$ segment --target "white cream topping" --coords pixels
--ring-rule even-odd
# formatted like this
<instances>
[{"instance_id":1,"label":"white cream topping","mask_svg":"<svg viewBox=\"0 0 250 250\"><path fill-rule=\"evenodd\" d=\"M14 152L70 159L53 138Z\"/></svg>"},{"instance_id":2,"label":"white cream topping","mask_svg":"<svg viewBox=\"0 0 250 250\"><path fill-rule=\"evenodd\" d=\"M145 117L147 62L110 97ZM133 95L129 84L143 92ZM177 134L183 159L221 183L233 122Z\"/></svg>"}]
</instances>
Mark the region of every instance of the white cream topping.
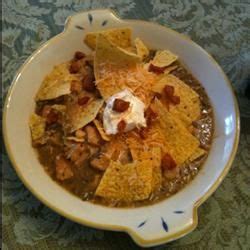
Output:
<instances>
[{"instance_id":1,"label":"white cream topping","mask_svg":"<svg viewBox=\"0 0 250 250\"><path fill-rule=\"evenodd\" d=\"M103 123L105 132L108 134L116 134L118 131L117 127L119 122L122 120L124 120L126 124L125 132L129 131L137 127L137 128L142 127L146 127L146 120L144 116L144 112L145 106L143 102L138 98L132 94L132 92L128 89L126 89L122 91L115 94L109 98L106 102L106 106L104 110L103 119ZM118 112L113 110L113 104L116 98L126 101L130 103L129 107L126 111L122 112Z\"/></svg>"}]
</instances>

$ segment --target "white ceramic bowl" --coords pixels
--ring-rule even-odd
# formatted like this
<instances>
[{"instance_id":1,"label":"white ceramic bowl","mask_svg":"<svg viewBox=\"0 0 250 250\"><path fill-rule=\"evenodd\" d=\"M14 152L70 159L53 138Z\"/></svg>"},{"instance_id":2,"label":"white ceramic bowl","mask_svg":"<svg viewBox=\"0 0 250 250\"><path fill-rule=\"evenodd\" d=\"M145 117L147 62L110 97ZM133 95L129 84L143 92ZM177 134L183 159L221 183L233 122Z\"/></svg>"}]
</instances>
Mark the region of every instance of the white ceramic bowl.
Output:
<instances>
[{"instance_id":1,"label":"white ceramic bowl","mask_svg":"<svg viewBox=\"0 0 250 250\"><path fill-rule=\"evenodd\" d=\"M96 228L127 232L134 240L138 244L142 246L151 246L174 240L192 231L197 225L197 208L213 193L227 173L234 158L237 149L239 137L239 113L237 103L230 84L227 78L219 66L209 54L187 37L160 25L148 22L136 20L121 20L112 10L104 9L80 13L68 18L66 22L64 31L47 42L32 54L16 74L6 100L3 121L5 143L12 163L19 177L30 191L40 200L49 207L60 214L76 222ZM54 65L69 60L75 51L80 50L86 51L90 50L82 43L85 32L124 26L132 27L134 36L139 37L151 48L168 49L179 55L180 59L203 85L213 105L215 118L215 131L211 151L202 169L193 181L177 194L159 203L139 208L110 208L83 201L67 192L47 175L40 164L32 147L28 122L29 115L34 111L35 104L34 97L45 75L51 71Z\"/></svg>"}]
</instances>

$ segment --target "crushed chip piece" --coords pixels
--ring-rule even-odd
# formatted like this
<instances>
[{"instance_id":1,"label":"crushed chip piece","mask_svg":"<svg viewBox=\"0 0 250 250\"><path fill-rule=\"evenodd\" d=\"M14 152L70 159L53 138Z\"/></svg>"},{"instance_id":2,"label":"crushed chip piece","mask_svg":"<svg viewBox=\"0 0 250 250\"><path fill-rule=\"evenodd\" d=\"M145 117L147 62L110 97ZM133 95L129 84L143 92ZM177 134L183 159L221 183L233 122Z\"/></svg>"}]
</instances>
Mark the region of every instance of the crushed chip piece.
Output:
<instances>
[{"instance_id":1,"label":"crushed chip piece","mask_svg":"<svg viewBox=\"0 0 250 250\"><path fill-rule=\"evenodd\" d=\"M117 46L125 49L131 47L131 34L132 32L130 28L113 28L115 29L110 29L102 31L96 32L90 32L86 34L84 41L91 49L95 49L97 41L97 38L99 34L102 34L108 41Z\"/></svg>"},{"instance_id":2,"label":"crushed chip piece","mask_svg":"<svg viewBox=\"0 0 250 250\"><path fill-rule=\"evenodd\" d=\"M162 50L164 51L157 51L156 54L151 63L155 66L162 68L168 66L174 62L178 59L178 56L167 50Z\"/></svg>"},{"instance_id":3,"label":"crushed chip piece","mask_svg":"<svg viewBox=\"0 0 250 250\"><path fill-rule=\"evenodd\" d=\"M165 144L163 148L164 152L169 153L178 165L183 163L196 151L199 146L199 142L196 137L195 137L190 133L179 119L171 114L157 98L152 105L153 110L158 111L159 118L157 126L161 128L160 132L165 138Z\"/></svg>"},{"instance_id":4,"label":"crushed chip piece","mask_svg":"<svg viewBox=\"0 0 250 250\"><path fill-rule=\"evenodd\" d=\"M115 199L119 201L132 201L143 200L148 198L152 190L152 160L147 160L143 161L139 161L123 165L113 161L106 171L96 191L96 195L99 196L111 199Z\"/></svg>"},{"instance_id":5,"label":"crushed chip piece","mask_svg":"<svg viewBox=\"0 0 250 250\"><path fill-rule=\"evenodd\" d=\"M47 75L43 81L39 90L36 96L36 101L43 100L47 100L54 99L63 95L71 94L70 93L71 81L75 80L79 81L79 76L76 74L70 74L69 69L69 63L67 62L68 63L63 63L54 67L54 69Z\"/></svg>"},{"instance_id":6,"label":"crushed chip piece","mask_svg":"<svg viewBox=\"0 0 250 250\"><path fill-rule=\"evenodd\" d=\"M32 140L35 141L39 140L40 139L44 136L45 132L45 127L46 125L45 118L42 117L35 114L30 115L29 124L31 132Z\"/></svg>"},{"instance_id":7,"label":"crushed chip piece","mask_svg":"<svg viewBox=\"0 0 250 250\"><path fill-rule=\"evenodd\" d=\"M110 137L106 134L102 125L101 122L96 119L94 120L93 121L93 122L95 125L97 129L103 140L108 141L110 141Z\"/></svg>"},{"instance_id":8,"label":"crushed chip piece","mask_svg":"<svg viewBox=\"0 0 250 250\"><path fill-rule=\"evenodd\" d=\"M137 56L138 54L142 59L146 58L149 54L149 50L140 38L136 38L134 41L136 48L137 52Z\"/></svg>"},{"instance_id":9,"label":"crushed chip piece","mask_svg":"<svg viewBox=\"0 0 250 250\"><path fill-rule=\"evenodd\" d=\"M94 120L98 112L102 106L105 100L101 99L91 99L85 106L81 106L76 102L72 102L68 103L67 107L66 116L65 127L64 129L69 132L73 132L83 127L89 123Z\"/></svg>"},{"instance_id":10,"label":"crushed chip piece","mask_svg":"<svg viewBox=\"0 0 250 250\"><path fill-rule=\"evenodd\" d=\"M166 85L169 85L174 87L174 95L180 97L180 103L177 105L169 105L169 111L174 115L180 119L186 126L189 126L192 122L192 121L196 120L200 117L201 109L200 101L199 96L194 90L182 81L173 75L169 74L167 74L162 77L153 87L153 91L157 92L158 93L162 93L163 90Z\"/></svg>"},{"instance_id":11,"label":"crushed chip piece","mask_svg":"<svg viewBox=\"0 0 250 250\"><path fill-rule=\"evenodd\" d=\"M172 65L174 66L171 65L167 67L166 67L164 71L164 74L168 74L172 72L173 71L179 67L176 65Z\"/></svg>"},{"instance_id":12,"label":"crushed chip piece","mask_svg":"<svg viewBox=\"0 0 250 250\"><path fill-rule=\"evenodd\" d=\"M188 160L191 162L203 156L208 152L203 149L199 147L198 147L192 155L190 156Z\"/></svg>"}]
</instances>

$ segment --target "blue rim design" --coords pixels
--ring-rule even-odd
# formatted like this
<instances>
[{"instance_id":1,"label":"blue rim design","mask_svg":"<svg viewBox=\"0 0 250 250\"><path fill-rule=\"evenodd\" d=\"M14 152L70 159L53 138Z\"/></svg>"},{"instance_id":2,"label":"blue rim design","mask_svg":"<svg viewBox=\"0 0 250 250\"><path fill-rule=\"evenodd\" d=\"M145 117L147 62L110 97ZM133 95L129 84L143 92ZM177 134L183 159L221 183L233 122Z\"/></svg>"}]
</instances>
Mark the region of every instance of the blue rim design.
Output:
<instances>
[{"instance_id":1,"label":"blue rim design","mask_svg":"<svg viewBox=\"0 0 250 250\"><path fill-rule=\"evenodd\" d=\"M108 22L108 20L104 20L102 23L102 26L105 26Z\"/></svg>"},{"instance_id":2,"label":"blue rim design","mask_svg":"<svg viewBox=\"0 0 250 250\"><path fill-rule=\"evenodd\" d=\"M137 227L139 228L145 225L147 221L146 219L145 221L141 222Z\"/></svg>"},{"instance_id":3,"label":"blue rim design","mask_svg":"<svg viewBox=\"0 0 250 250\"><path fill-rule=\"evenodd\" d=\"M88 19L90 24L92 24L93 18L92 14L88 13Z\"/></svg>"},{"instance_id":4,"label":"blue rim design","mask_svg":"<svg viewBox=\"0 0 250 250\"><path fill-rule=\"evenodd\" d=\"M162 222L162 226L165 231L168 232L169 231L167 223L166 223L162 217L161 218Z\"/></svg>"},{"instance_id":5,"label":"blue rim design","mask_svg":"<svg viewBox=\"0 0 250 250\"><path fill-rule=\"evenodd\" d=\"M84 27L77 25L75 25L75 28L82 30L84 30Z\"/></svg>"},{"instance_id":6,"label":"blue rim design","mask_svg":"<svg viewBox=\"0 0 250 250\"><path fill-rule=\"evenodd\" d=\"M173 212L176 214L181 214L185 212L181 210L177 210Z\"/></svg>"}]
</instances>

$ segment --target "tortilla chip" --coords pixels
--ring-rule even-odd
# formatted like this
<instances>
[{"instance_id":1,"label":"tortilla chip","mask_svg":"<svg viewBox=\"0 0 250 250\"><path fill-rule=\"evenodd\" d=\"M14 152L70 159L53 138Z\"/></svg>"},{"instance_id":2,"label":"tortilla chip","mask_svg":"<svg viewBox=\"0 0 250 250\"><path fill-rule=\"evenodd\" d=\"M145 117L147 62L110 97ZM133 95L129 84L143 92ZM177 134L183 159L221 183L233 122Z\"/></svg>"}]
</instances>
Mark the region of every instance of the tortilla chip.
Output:
<instances>
[{"instance_id":1,"label":"tortilla chip","mask_svg":"<svg viewBox=\"0 0 250 250\"><path fill-rule=\"evenodd\" d=\"M142 59L146 58L149 54L149 50L140 38L136 38L134 41L136 47L137 55L141 57Z\"/></svg>"},{"instance_id":2,"label":"tortilla chip","mask_svg":"<svg viewBox=\"0 0 250 250\"><path fill-rule=\"evenodd\" d=\"M190 156L188 160L191 162L203 156L208 152L203 149L199 147L198 147L192 155Z\"/></svg>"},{"instance_id":3,"label":"tortilla chip","mask_svg":"<svg viewBox=\"0 0 250 250\"><path fill-rule=\"evenodd\" d=\"M187 129L180 120L169 112L167 110L161 102L156 98L152 106L153 110L159 115L158 122L155 126L159 126L158 130L165 139L162 149L164 153L169 153L176 162L178 166L183 163L196 151L200 144L196 137L193 136Z\"/></svg>"},{"instance_id":4,"label":"tortilla chip","mask_svg":"<svg viewBox=\"0 0 250 250\"><path fill-rule=\"evenodd\" d=\"M162 182L162 175L161 162L162 156L161 149L158 147L154 147L152 148L153 164L153 170L152 183L152 187L153 191L158 190L161 188Z\"/></svg>"},{"instance_id":5,"label":"tortilla chip","mask_svg":"<svg viewBox=\"0 0 250 250\"><path fill-rule=\"evenodd\" d=\"M126 142L130 150L133 161L141 160L142 158L140 156L141 152L147 150L147 145L143 143L143 141L138 134L133 131L129 132L128 131L126 138Z\"/></svg>"},{"instance_id":6,"label":"tortilla chip","mask_svg":"<svg viewBox=\"0 0 250 250\"><path fill-rule=\"evenodd\" d=\"M151 90L152 86L155 82L157 77L152 73L144 69L142 65L138 64L140 57L134 54L128 52L116 47L109 42L103 35L99 35L97 44L94 67L96 81L96 85L102 96L105 100L116 93L125 89L126 88L131 89L135 95L139 97L146 104L150 103L153 94Z\"/></svg>"},{"instance_id":7,"label":"tortilla chip","mask_svg":"<svg viewBox=\"0 0 250 250\"><path fill-rule=\"evenodd\" d=\"M150 147L150 145L146 143L148 142L143 140L131 132L127 137L126 139L126 143L127 143L131 153L133 160L135 161L152 160L153 167L152 180L152 189L153 191L159 189L161 186L162 181L161 160L161 148L156 146Z\"/></svg>"},{"instance_id":8,"label":"tortilla chip","mask_svg":"<svg viewBox=\"0 0 250 250\"><path fill-rule=\"evenodd\" d=\"M82 106L78 105L78 103L76 102L72 102L68 103L66 113L65 130L71 133L83 127L95 119L96 116L102 106L104 102L104 100L102 99L98 99L92 98L86 105Z\"/></svg>"},{"instance_id":9,"label":"tortilla chip","mask_svg":"<svg viewBox=\"0 0 250 250\"><path fill-rule=\"evenodd\" d=\"M106 134L101 123L101 122L96 119L92 122L95 124L95 125L100 135L104 141L110 141L110 137Z\"/></svg>"},{"instance_id":10,"label":"tortilla chip","mask_svg":"<svg viewBox=\"0 0 250 250\"><path fill-rule=\"evenodd\" d=\"M102 31L96 32L90 32L86 34L84 41L91 49L95 49L96 48L97 38L99 34L102 34L108 41L112 43L116 46L126 49L126 48L131 47L131 38L132 30L129 28L113 28L115 29L110 29Z\"/></svg>"},{"instance_id":11,"label":"tortilla chip","mask_svg":"<svg viewBox=\"0 0 250 250\"><path fill-rule=\"evenodd\" d=\"M162 68L162 67L166 67L173 63L174 62L178 59L178 56L167 50L162 50L164 51L157 51L156 54L151 63L155 66Z\"/></svg>"},{"instance_id":12,"label":"tortilla chip","mask_svg":"<svg viewBox=\"0 0 250 250\"><path fill-rule=\"evenodd\" d=\"M31 132L32 140L35 141L39 140L40 139L44 136L45 132L46 123L44 118L35 114L30 115L29 124Z\"/></svg>"},{"instance_id":13,"label":"tortilla chip","mask_svg":"<svg viewBox=\"0 0 250 250\"><path fill-rule=\"evenodd\" d=\"M148 198L152 190L152 160L146 160L144 161L139 161L123 165L113 161L106 171L96 191L96 195L111 199L114 199L118 201L132 201L143 200Z\"/></svg>"},{"instance_id":14,"label":"tortilla chip","mask_svg":"<svg viewBox=\"0 0 250 250\"><path fill-rule=\"evenodd\" d=\"M166 67L165 71L164 69L164 74L168 74L172 72L173 71L179 67L176 65L172 65L174 66L170 66Z\"/></svg>"},{"instance_id":15,"label":"tortilla chip","mask_svg":"<svg viewBox=\"0 0 250 250\"><path fill-rule=\"evenodd\" d=\"M71 90L70 92L71 83L74 79L79 81L79 76L76 74L70 74L69 69L69 63L67 62L68 63L63 63L54 67L54 69L47 75L43 81L39 90L36 96L36 101L43 100L47 100L54 99L63 95L65 95L70 94Z\"/></svg>"},{"instance_id":16,"label":"tortilla chip","mask_svg":"<svg viewBox=\"0 0 250 250\"><path fill-rule=\"evenodd\" d=\"M97 38L97 44L96 48L95 59L94 57L96 79L100 78L102 74L105 70L104 66L106 66L106 64L111 64L117 67L118 68L122 68L126 67L133 66L138 62L140 61L140 57L138 55L134 54L116 46L109 41L103 34L99 34Z\"/></svg>"},{"instance_id":17,"label":"tortilla chip","mask_svg":"<svg viewBox=\"0 0 250 250\"><path fill-rule=\"evenodd\" d=\"M163 89L166 85L169 85L174 87L174 95L179 96L180 98L180 104L176 105L169 105L169 111L174 115L180 119L186 126L188 126L193 122L191 121L197 120L200 116L201 112L201 108L199 96L195 91L182 81L173 75L169 74L164 76L163 76L160 81L157 82L153 87L153 91L155 92L162 93Z\"/></svg>"}]
</instances>

